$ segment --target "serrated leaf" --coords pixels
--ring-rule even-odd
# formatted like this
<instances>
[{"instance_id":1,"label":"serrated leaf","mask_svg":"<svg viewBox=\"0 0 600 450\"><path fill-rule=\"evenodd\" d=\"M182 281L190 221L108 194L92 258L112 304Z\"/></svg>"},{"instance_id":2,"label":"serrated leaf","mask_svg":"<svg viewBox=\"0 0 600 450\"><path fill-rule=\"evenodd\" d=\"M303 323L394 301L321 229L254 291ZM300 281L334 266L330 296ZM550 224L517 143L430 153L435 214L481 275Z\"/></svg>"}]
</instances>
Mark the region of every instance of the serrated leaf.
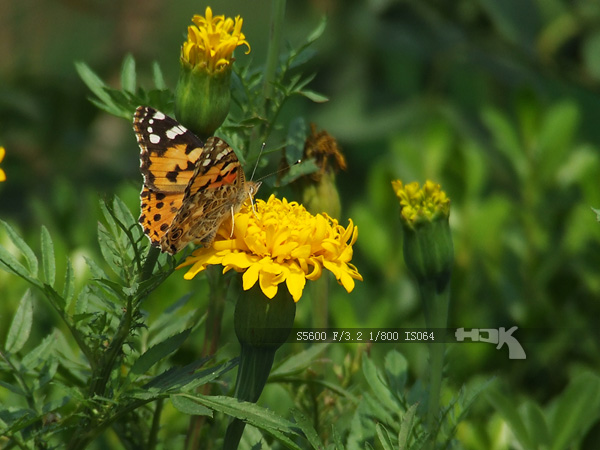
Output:
<instances>
[{"instance_id":1,"label":"serrated leaf","mask_svg":"<svg viewBox=\"0 0 600 450\"><path fill-rule=\"evenodd\" d=\"M297 409L292 409L291 412L294 419L296 423L303 433L306 438L314 450L324 449L324 445L309 419Z\"/></svg>"},{"instance_id":2,"label":"serrated leaf","mask_svg":"<svg viewBox=\"0 0 600 450\"><path fill-rule=\"evenodd\" d=\"M388 430L379 423L377 423L375 427L376 433L377 436L384 450L394 450L391 439L389 435Z\"/></svg>"},{"instance_id":3,"label":"serrated leaf","mask_svg":"<svg viewBox=\"0 0 600 450\"><path fill-rule=\"evenodd\" d=\"M152 67L153 79L156 89L161 90L166 90L167 88L162 71L160 68L160 66L157 61L152 62Z\"/></svg>"},{"instance_id":4,"label":"serrated leaf","mask_svg":"<svg viewBox=\"0 0 600 450\"><path fill-rule=\"evenodd\" d=\"M121 71L121 86L123 90L129 92L134 93L136 89L136 66L134 57L130 54L127 54L124 59Z\"/></svg>"},{"instance_id":5,"label":"serrated leaf","mask_svg":"<svg viewBox=\"0 0 600 450\"><path fill-rule=\"evenodd\" d=\"M399 405L395 401L393 395L392 395L388 386L383 380L381 375L374 364L372 360L364 357L362 367L364 376L366 380L377 399L378 403L392 411L396 411L399 409Z\"/></svg>"},{"instance_id":6,"label":"serrated leaf","mask_svg":"<svg viewBox=\"0 0 600 450\"><path fill-rule=\"evenodd\" d=\"M183 395L170 395L170 400L174 407L179 411L185 414L192 415L199 415L204 416L213 417L213 413L212 410Z\"/></svg>"},{"instance_id":7,"label":"serrated leaf","mask_svg":"<svg viewBox=\"0 0 600 450\"><path fill-rule=\"evenodd\" d=\"M50 354L52 354L54 345L56 341L56 332L52 332L52 333L45 337L40 344L33 349L22 358L21 363L26 369L31 370L35 368L45 360L47 359Z\"/></svg>"},{"instance_id":8,"label":"serrated leaf","mask_svg":"<svg viewBox=\"0 0 600 450\"><path fill-rule=\"evenodd\" d=\"M29 337L32 325L33 311L33 301L29 290L27 290L20 301L18 308L9 328L5 348L6 352L13 354L20 351Z\"/></svg>"},{"instance_id":9,"label":"serrated leaf","mask_svg":"<svg viewBox=\"0 0 600 450\"><path fill-rule=\"evenodd\" d=\"M408 450L412 430L417 409L418 404L414 404L409 407L405 414L403 415L398 438L399 447L398 450Z\"/></svg>"},{"instance_id":10,"label":"serrated leaf","mask_svg":"<svg viewBox=\"0 0 600 450\"><path fill-rule=\"evenodd\" d=\"M66 266L65 277L62 295L66 303L65 310L69 313L71 312L73 305L73 301L75 298L74 292L75 290L75 280L73 267L70 259L68 257Z\"/></svg>"},{"instance_id":11,"label":"serrated leaf","mask_svg":"<svg viewBox=\"0 0 600 450\"><path fill-rule=\"evenodd\" d=\"M138 375L146 373L152 366L178 349L188 337L192 329L187 329L182 332L170 337L149 349L136 360L131 369L131 373Z\"/></svg>"},{"instance_id":12,"label":"serrated leaf","mask_svg":"<svg viewBox=\"0 0 600 450\"><path fill-rule=\"evenodd\" d=\"M300 437L294 425L289 421L266 409L252 403L240 401L234 398L222 396L206 396L198 395L197 400L209 408L226 414L251 424L263 430L285 443L287 447L297 450L301 450L301 448L286 436L291 435L295 437Z\"/></svg>"},{"instance_id":13,"label":"serrated leaf","mask_svg":"<svg viewBox=\"0 0 600 450\"><path fill-rule=\"evenodd\" d=\"M56 269L55 266L55 256L53 243L50 234L45 226L42 226L41 235L42 266L45 281L49 286L53 287L55 282Z\"/></svg>"},{"instance_id":14,"label":"serrated leaf","mask_svg":"<svg viewBox=\"0 0 600 450\"><path fill-rule=\"evenodd\" d=\"M396 350L392 350L386 354L385 359L385 365L384 365L390 387L395 394L401 396L406 384L407 376L408 364L404 356Z\"/></svg>"},{"instance_id":15,"label":"serrated leaf","mask_svg":"<svg viewBox=\"0 0 600 450\"><path fill-rule=\"evenodd\" d=\"M11 254L2 246L0 246L0 267L1 267L8 272L11 272L21 277L32 284L40 288L44 288L41 282L35 278L31 277L28 270Z\"/></svg>"},{"instance_id":16,"label":"serrated leaf","mask_svg":"<svg viewBox=\"0 0 600 450\"><path fill-rule=\"evenodd\" d=\"M22 238L7 222L0 220L5 229L9 236L11 241L24 256L28 266L29 270L28 274L32 277L37 277L38 273L38 260L33 251L26 243Z\"/></svg>"}]
</instances>

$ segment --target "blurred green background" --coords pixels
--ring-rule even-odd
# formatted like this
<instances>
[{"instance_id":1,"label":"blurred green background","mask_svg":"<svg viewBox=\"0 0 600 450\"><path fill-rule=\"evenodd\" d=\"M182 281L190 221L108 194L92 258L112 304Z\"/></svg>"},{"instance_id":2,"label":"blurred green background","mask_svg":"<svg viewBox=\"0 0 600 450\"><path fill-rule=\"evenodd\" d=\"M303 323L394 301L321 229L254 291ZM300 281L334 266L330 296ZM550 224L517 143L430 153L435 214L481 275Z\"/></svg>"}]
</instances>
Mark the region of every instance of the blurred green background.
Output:
<instances>
[{"instance_id":1,"label":"blurred green background","mask_svg":"<svg viewBox=\"0 0 600 450\"><path fill-rule=\"evenodd\" d=\"M496 375L516 396L523 395L543 404L562 391L570 378L581 371L600 368L600 226L591 207L600 208L600 3L587 1L533 0L441 0L316 1L287 3L285 39L298 46L325 14L329 24L307 69L317 74L310 88L329 96L330 102L318 105L299 98L288 103L282 115L282 125L300 114L338 139L348 161L348 170L336 175L342 202L342 224L350 216L360 230L353 261L365 279L350 295L331 283L330 324L337 327L410 327L424 324L415 286L404 267L398 205L390 186L391 180L440 182L452 201L451 220L456 256L450 313L451 327L486 328L519 326L527 360L509 361L507 351L488 344L455 345L448 352L449 383L457 387L475 378ZM177 82L179 50L192 14L203 14L207 3L188 1L40 1L0 0L0 143L8 152L1 166L9 179L0 185L0 218L18 227L32 247L39 246L40 225L49 227L59 255L70 255L81 284L88 277L83 257L99 258L96 234L100 199L118 193L137 215L141 181L137 144L129 123L101 112L87 100L91 95L74 70L74 61L84 61L112 86L118 87L121 62L128 52L136 58L141 84L150 86L152 61L159 61L171 89ZM252 52L237 59L263 64L268 36L270 7L267 1L222 1L211 4L214 14L241 15ZM0 343L26 283L0 271ZM155 315L180 296L197 287L175 274L156 292L146 306ZM426 368L426 351L420 345L399 345L417 378ZM41 337L57 323L49 308L39 301L35 311ZM311 325L310 302L300 300L297 323ZM0 243L10 247L7 236L0 234ZM590 436L600 436L598 425Z\"/></svg>"}]
</instances>

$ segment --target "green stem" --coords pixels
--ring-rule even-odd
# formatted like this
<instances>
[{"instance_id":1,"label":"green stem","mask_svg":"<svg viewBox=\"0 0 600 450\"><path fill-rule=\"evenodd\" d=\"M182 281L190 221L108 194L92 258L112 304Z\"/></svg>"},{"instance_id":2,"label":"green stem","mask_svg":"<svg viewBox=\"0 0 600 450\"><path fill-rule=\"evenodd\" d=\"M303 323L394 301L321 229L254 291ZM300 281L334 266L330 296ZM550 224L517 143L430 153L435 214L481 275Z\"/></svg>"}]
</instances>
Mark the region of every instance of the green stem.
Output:
<instances>
[{"instance_id":1,"label":"green stem","mask_svg":"<svg viewBox=\"0 0 600 450\"><path fill-rule=\"evenodd\" d=\"M426 421L426 430L431 433L427 448L434 449L437 435L437 431L438 425L437 420L440 410L440 406L441 388L443 376L445 345L445 336L442 336L441 331L446 328L447 324L449 300L449 289L447 287L439 292L435 282L429 282L421 281L419 286L421 298L424 306L426 323L428 329L436 329L436 338L438 342L429 343L430 367L429 394Z\"/></svg>"},{"instance_id":2,"label":"green stem","mask_svg":"<svg viewBox=\"0 0 600 450\"><path fill-rule=\"evenodd\" d=\"M142 268L141 277L141 281L145 281L149 279L152 275L156 262L160 253L160 249L157 247L151 246L146 257L144 264Z\"/></svg>"},{"instance_id":3,"label":"green stem","mask_svg":"<svg viewBox=\"0 0 600 450\"><path fill-rule=\"evenodd\" d=\"M156 448L158 440L157 441L157 436L160 429L160 419L164 403L164 397L157 400L155 409L151 428L147 446L147 449L152 450Z\"/></svg>"},{"instance_id":4,"label":"green stem","mask_svg":"<svg viewBox=\"0 0 600 450\"><path fill-rule=\"evenodd\" d=\"M276 348L261 348L248 345L242 344L242 348L239 367L236 382L235 398L254 403L258 400L267 381L274 359ZM223 450L235 450L237 449L245 427L245 422L239 419L233 419L227 429L224 441Z\"/></svg>"}]
</instances>

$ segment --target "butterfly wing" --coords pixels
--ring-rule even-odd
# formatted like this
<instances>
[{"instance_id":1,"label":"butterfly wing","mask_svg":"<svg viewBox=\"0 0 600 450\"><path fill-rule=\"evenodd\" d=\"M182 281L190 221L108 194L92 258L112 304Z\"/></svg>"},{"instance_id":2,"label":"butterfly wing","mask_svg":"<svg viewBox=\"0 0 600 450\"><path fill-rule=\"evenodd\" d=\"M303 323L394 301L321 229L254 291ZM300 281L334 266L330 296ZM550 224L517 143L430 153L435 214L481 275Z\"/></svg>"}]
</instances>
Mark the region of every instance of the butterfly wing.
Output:
<instances>
[{"instance_id":1,"label":"butterfly wing","mask_svg":"<svg viewBox=\"0 0 600 450\"><path fill-rule=\"evenodd\" d=\"M141 195L141 212L139 220L146 234L155 246L161 246L161 238L170 227L176 214L181 208L185 191L196 168L196 164L203 153L203 143L192 133L173 119L152 108L141 106L136 109L133 124L140 149L141 171L144 178L144 184ZM160 250L167 251L162 246Z\"/></svg>"},{"instance_id":2,"label":"butterfly wing","mask_svg":"<svg viewBox=\"0 0 600 450\"><path fill-rule=\"evenodd\" d=\"M173 222L174 226L166 233L161 242L163 246L174 252L178 251L189 242L201 243L205 246L211 245L218 229L222 222L233 213L237 212L242 202L247 198L245 177L239 161L232 148L224 141L217 137L213 137L208 139L205 145L203 158L199 163L185 191L181 209L176 215Z\"/></svg>"}]
</instances>

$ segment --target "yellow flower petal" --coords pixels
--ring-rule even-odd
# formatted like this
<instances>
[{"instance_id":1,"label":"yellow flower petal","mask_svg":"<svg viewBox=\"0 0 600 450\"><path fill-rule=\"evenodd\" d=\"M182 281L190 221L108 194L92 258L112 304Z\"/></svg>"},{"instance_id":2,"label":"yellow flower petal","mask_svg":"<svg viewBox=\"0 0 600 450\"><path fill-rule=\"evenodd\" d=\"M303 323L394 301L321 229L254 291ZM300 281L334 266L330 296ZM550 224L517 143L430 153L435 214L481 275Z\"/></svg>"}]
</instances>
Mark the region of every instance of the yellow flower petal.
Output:
<instances>
[{"instance_id":1,"label":"yellow flower petal","mask_svg":"<svg viewBox=\"0 0 600 450\"><path fill-rule=\"evenodd\" d=\"M322 274L324 269L330 270L349 293L354 287L356 278L362 281L362 277L350 262L353 254L352 247L357 238L357 229L350 220L347 228L338 224L337 220L321 214L312 215L300 204L271 196L266 202L259 199L255 201L254 208L247 202L234 217L233 236L231 236L231 220L226 221L219 230L212 248L199 248L179 267L193 265L184 278L188 279L205 268L210 263L222 264L225 272L232 269L242 273L243 289L248 290L259 281L260 288L268 298L273 298L283 282L296 302L301 298L307 280L317 280Z\"/></svg>"}]
</instances>

